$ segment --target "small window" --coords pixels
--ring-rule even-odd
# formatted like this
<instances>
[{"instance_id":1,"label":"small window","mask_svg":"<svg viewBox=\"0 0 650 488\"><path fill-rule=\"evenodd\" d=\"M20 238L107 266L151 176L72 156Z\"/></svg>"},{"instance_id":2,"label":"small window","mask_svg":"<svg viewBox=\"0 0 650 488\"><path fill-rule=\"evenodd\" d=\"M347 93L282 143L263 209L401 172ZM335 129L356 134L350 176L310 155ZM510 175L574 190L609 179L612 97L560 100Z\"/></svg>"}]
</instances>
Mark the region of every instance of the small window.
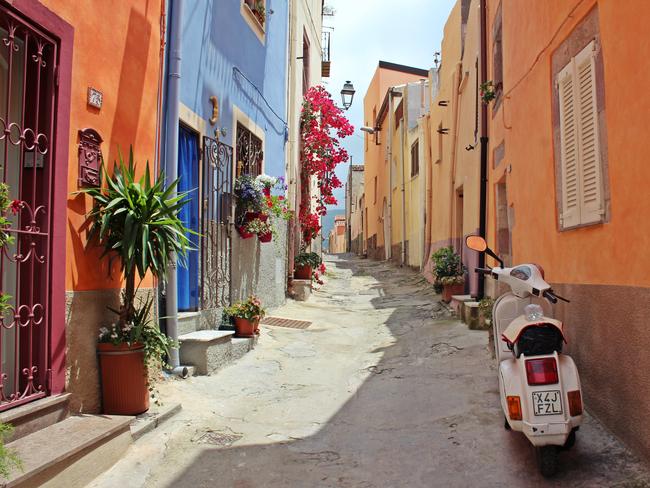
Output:
<instances>
[{"instance_id":1,"label":"small window","mask_svg":"<svg viewBox=\"0 0 650 488\"><path fill-rule=\"evenodd\" d=\"M375 176L374 179L374 198L373 203L375 203L376 205L377 199L377 176Z\"/></svg>"},{"instance_id":2,"label":"small window","mask_svg":"<svg viewBox=\"0 0 650 488\"><path fill-rule=\"evenodd\" d=\"M364 138L365 148L365 152L369 151L368 150L369 145L368 141L370 136L367 132L364 132ZM369 124L366 120L365 125L365 126L369 126Z\"/></svg>"},{"instance_id":3,"label":"small window","mask_svg":"<svg viewBox=\"0 0 650 488\"><path fill-rule=\"evenodd\" d=\"M255 176L262 174L263 153L263 145L262 140L253 134L253 133L240 123L237 123L236 153L236 158L237 162L236 175L238 177L244 174Z\"/></svg>"},{"instance_id":4,"label":"small window","mask_svg":"<svg viewBox=\"0 0 650 488\"><path fill-rule=\"evenodd\" d=\"M597 82L595 66L595 42L592 41L570 61L558 74L556 88L558 92L560 123L561 194L560 227L565 229L577 226L602 222L605 214L603 192L603 171L601 158L597 101Z\"/></svg>"},{"instance_id":5,"label":"small window","mask_svg":"<svg viewBox=\"0 0 650 488\"><path fill-rule=\"evenodd\" d=\"M242 0L241 5L241 13L248 24L262 43L264 43L264 39L267 22L267 17L266 0Z\"/></svg>"},{"instance_id":6,"label":"small window","mask_svg":"<svg viewBox=\"0 0 650 488\"><path fill-rule=\"evenodd\" d=\"M501 100L501 96L503 92L503 58L502 25L502 10L501 5L499 5L495 17L493 28L492 61L493 70L492 77L495 93L495 98L493 108L494 113L497 109Z\"/></svg>"},{"instance_id":7,"label":"small window","mask_svg":"<svg viewBox=\"0 0 650 488\"><path fill-rule=\"evenodd\" d=\"M416 140L411 147L411 177L417 176L419 173L419 141Z\"/></svg>"},{"instance_id":8,"label":"small window","mask_svg":"<svg viewBox=\"0 0 650 488\"><path fill-rule=\"evenodd\" d=\"M302 56L303 76L302 81L303 95L306 94L310 87L311 80L310 79L310 41L308 37L306 31L303 34L303 52Z\"/></svg>"}]
</instances>

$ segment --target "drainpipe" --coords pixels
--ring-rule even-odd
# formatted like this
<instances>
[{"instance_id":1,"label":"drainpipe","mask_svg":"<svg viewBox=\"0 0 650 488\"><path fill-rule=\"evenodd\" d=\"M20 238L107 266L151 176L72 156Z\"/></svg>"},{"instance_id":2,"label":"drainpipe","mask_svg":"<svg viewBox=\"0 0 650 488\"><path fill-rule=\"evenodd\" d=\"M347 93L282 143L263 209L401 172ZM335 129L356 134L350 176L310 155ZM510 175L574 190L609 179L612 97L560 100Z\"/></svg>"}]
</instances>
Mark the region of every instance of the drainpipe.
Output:
<instances>
[{"instance_id":1,"label":"drainpipe","mask_svg":"<svg viewBox=\"0 0 650 488\"><path fill-rule=\"evenodd\" d=\"M401 122L400 141L400 146L402 182L401 188L402 196L402 231L401 254L401 264L403 267L406 263L406 244L405 246L406 230L405 185L405 156L404 152L405 136L405 126L408 115L408 100L405 96L402 103L403 105L403 114Z\"/></svg>"},{"instance_id":2,"label":"drainpipe","mask_svg":"<svg viewBox=\"0 0 650 488\"><path fill-rule=\"evenodd\" d=\"M183 0L171 0L169 54L169 62L167 98L166 131L165 172L168 184L177 179L178 173L179 111L180 98L182 19L183 9ZM176 256L172 254L167 272L166 301L166 313L167 335L174 341L178 341L178 322ZM179 353L178 348L171 348L169 354L169 362L173 374L177 374L184 377L188 375L187 368L180 366ZM175 189L168 197L173 198L177 195Z\"/></svg>"},{"instance_id":3,"label":"drainpipe","mask_svg":"<svg viewBox=\"0 0 650 488\"><path fill-rule=\"evenodd\" d=\"M389 90L388 127L388 135L386 139L387 147L387 154L389 170L388 193L388 215L383 217L388 220L388 230L387 235L384 236L384 243L386 248L385 253L385 257L389 260L392 256L392 193L393 181L392 158L393 117L393 89L392 86Z\"/></svg>"},{"instance_id":4,"label":"drainpipe","mask_svg":"<svg viewBox=\"0 0 650 488\"><path fill-rule=\"evenodd\" d=\"M480 198L479 221L479 234L486 238L486 219L487 197L487 167L488 163L487 158L488 144L489 140L488 135L488 125L487 104L481 104L481 126L480 149ZM481 0L480 5L480 41L481 63L481 83L487 82L487 0ZM485 292L485 281L483 277L479 275L478 290L478 300L483 299ZM484 253L479 253L479 258L478 267L485 267L485 257Z\"/></svg>"}]
</instances>

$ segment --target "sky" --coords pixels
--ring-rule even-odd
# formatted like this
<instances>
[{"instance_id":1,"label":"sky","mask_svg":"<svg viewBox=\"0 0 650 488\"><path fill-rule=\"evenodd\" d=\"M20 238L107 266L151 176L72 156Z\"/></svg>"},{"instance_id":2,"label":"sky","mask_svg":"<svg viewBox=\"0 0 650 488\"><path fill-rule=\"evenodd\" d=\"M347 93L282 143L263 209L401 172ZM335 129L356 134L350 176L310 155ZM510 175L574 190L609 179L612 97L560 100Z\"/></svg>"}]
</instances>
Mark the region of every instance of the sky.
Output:
<instances>
[{"instance_id":1,"label":"sky","mask_svg":"<svg viewBox=\"0 0 650 488\"><path fill-rule=\"evenodd\" d=\"M379 61L380 60L426 69L433 67L433 53L440 50L444 25L455 1L450 0L353 0L326 0L326 5L334 8L336 15L324 17L324 26L333 28L331 36L331 78L323 78L323 85L330 91L336 104L341 105L340 91L347 79L352 82L356 90L352 107L345 113L355 128L355 134L343 140L343 145L351 155L353 164L363 164L363 133L359 129L363 124L363 98ZM346 182L350 163L338 165L336 172L341 181ZM337 207L345 207L344 187L334 191L338 202Z\"/></svg>"}]
</instances>

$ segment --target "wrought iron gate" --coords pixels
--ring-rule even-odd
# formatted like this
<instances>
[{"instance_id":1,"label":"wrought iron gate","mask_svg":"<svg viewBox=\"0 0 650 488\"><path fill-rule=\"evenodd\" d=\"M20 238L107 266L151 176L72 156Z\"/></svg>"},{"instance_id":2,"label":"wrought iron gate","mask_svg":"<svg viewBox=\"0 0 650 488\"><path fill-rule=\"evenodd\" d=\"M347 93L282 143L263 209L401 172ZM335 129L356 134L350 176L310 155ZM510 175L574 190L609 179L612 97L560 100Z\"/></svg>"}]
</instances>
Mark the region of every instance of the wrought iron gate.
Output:
<instances>
[{"instance_id":1,"label":"wrought iron gate","mask_svg":"<svg viewBox=\"0 0 650 488\"><path fill-rule=\"evenodd\" d=\"M202 240L202 291L203 309L222 308L231 304L231 258L232 250L231 241L233 214L233 179L232 174L233 148L210 137L203 137L203 193Z\"/></svg>"},{"instance_id":2,"label":"wrought iron gate","mask_svg":"<svg viewBox=\"0 0 650 488\"><path fill-rule=\"evenodd\" d=\"M13 238L13 242L5 246L0 254L1 293L6 297L8 309L0 318L0 411L45 396L48 388L47 379L49 364L48 338L51 324L49 298L50 294L51 204L53 177L52 143L54 130L55 77L57 66L57 42L35 26L30 25L7 8L0 6L0 176L2 183L7 185L10 199L14 201L7 216L10 222L4 230Z\"/></svg>"}]
</instances>

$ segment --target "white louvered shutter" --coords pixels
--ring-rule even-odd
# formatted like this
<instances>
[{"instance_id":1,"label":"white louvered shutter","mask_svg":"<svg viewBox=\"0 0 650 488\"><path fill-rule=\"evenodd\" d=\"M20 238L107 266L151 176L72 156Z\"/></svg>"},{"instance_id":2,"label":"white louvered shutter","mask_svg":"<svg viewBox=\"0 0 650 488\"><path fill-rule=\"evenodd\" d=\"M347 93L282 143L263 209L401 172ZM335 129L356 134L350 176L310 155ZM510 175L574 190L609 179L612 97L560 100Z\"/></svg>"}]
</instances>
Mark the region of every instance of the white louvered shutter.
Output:
<instances>
[{"instance_id":1,"label":"white louvered shutter","mask_svg":"<svg viewBox=\"0 0 650 488\"><path fill-rule=\"evenodd\" d=\"M558 75L558 81L560 124L561 170L561 190L562 196L561 203L560 222L562 228L569 228L580 224L580 180L579 176L578 127L575 103L576 98L573 65L571 61Z\"/></svg>"},{"instance_id":2,"label":"white louvered shutter","mask_svg":"<svg viewBox=\"0 0 650 488\"><path fill-rule=\"evenodd\" d=\"M575 74L577 101L576 108L580 140L580 148L579 152L580 160L580 224L586 224L600 222L604 214L602 182L602 169L600 152L597 105L596 100L596 81L594 49L596 44L592 41L589 45L578 54L575 59Z\"/></svg>"}]
</instances>

